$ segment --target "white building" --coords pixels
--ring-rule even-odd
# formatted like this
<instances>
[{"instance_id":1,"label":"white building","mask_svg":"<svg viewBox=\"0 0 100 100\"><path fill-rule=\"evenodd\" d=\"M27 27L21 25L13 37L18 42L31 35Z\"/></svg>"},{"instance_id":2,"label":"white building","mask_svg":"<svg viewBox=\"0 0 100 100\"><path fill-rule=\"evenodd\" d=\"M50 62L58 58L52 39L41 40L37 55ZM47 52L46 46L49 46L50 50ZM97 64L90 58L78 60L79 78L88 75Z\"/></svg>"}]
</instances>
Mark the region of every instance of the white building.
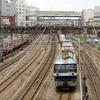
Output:
<instances>
[{"instance_id":1,"label":"white building","mask_svg":"<svg viewBox=\"0 0 100 100\"><path fill-rule=\"evenodd\" d=\"M40 11L40 9L31 5L32 6L26 6L26 26L30 26L34 25L37 19L36 16L36 11Z\"/></svg>"},{"instance_id":2,"label":"white building","mask_svg":"<svg viewBox=\"0 0 100 100\"><path fill-rule=\"evenodd\" d=\"M83 18L85 22L89 21L89 19L94 19L94 10L90 9L86 10L83 10L82 13L82 18Z\"/></svg>"},{"instance_id":3,"label":"white building","mask_svg":"<svg viewBox=\"0 0 100 100\"><path fill-rule=\"evenodd\" d=\"M17 0L16 2L17 16L17 26L26 26L26 5L24 1L25 0Z\"/></svg>"}]
</instances>

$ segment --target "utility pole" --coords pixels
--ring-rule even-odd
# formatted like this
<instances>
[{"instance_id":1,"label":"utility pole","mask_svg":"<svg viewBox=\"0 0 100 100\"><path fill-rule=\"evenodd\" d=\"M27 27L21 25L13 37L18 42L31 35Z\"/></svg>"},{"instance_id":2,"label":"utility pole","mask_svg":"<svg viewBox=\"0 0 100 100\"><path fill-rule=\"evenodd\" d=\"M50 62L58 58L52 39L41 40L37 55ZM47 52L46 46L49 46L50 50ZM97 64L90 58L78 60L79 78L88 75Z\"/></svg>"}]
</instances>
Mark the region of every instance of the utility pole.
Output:
<instances>
[{"instance_id":1,"label":"utility pole","mask_svg":"<svg viewBox=\"0 0 100 100\"><path fill-rule=\"evenodd\" d=\"M86 78L86 68L85 63L86 53L85 49L86 51L86 45L85 47L86 43L86 38L85 37L87 36L85 36L87 33L87 28L84 28L84 59L83 57L84 63L84 70L83 83L83 96L84 94L83 100L86 100L88 96L87 93Z\"/></svg>"},{"instance_id":2,"label":"utility pole","mask_svg":"<svg viewBox=\"0 0 100 100\"><path fill-rule=\"evenodd\" d=\"M0 18L0 26L1 30L0 34L1 32L0 39L0 61L3 62L3 51L2 53L3 47L3 42L2 37L3 39L2 28L2 18Z\"/></svg>"},{"instance_id":3,"label":"utility pole","mask_svg":"<svg viewBox=\"0 0 100 100\"><path fill-rule=\"evenodd\" d=\"M20 32L21 36L21 40L22 44L23 45L23 29L21 34ZM23 24L24 24L22 20L21 22L21 28L23 28ZM23 50L23 46L22 46L21 50Z\"/></svg>"},{"instance_id":4,"label":"utility pole","mask_svg":"<svg viewBox=\"0 0 100 100\"><path fill-rule=\"evenodd\" d=\"M11 35L11 54L13 57L12 51L13 53L13 31L12 28L10 32L12 33L10 33ZM12 27L12 26L11 25L11 27Z\"/></svg>"}]
</instances>

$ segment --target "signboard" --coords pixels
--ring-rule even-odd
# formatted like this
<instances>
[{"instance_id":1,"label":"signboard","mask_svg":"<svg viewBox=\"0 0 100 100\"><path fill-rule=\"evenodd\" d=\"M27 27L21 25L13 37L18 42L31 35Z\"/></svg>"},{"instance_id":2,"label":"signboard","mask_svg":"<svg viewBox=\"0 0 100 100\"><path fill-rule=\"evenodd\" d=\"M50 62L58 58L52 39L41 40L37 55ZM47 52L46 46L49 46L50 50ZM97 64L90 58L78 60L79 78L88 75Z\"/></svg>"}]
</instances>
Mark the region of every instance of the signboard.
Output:
<instances>
[{"instance_id":1,"label":"signboard","mask_svg":"<svg viewBox=\"0 0 100 100\"><path fill-rule=\"evenodd\" d=\"M5 25L10 25L9 19L5 19L7 18L3 19L2 18L2 23Z\"/></svg>"},{"instance_id":2,"label":"signboard","mask_svg":"<svg viewBox=\"0 0 100 100\"><path fill-rule=\"evenodd\" d=\"M9 17L0 17L1 21L1 24L4 25L10 25L10 21Z\"/></svg>"}]
</instances>

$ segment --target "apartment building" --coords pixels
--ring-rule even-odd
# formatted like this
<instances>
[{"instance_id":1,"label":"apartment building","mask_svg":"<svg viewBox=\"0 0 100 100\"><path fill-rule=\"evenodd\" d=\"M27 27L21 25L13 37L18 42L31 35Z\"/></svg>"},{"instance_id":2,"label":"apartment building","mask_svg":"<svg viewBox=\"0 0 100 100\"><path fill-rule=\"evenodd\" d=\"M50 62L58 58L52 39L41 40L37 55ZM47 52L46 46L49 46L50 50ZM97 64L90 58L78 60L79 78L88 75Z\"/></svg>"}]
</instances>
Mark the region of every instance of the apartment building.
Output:
<instances>
[{"instance_id":1,"label":"apartment building","mask_svg":"<svg viewBox=\"0 0 100 100\"><path fill-rule=\"evenodd\" d=\"M26 26L26 5L24 1L25 0L20 0L22 1L19 0L17 1L16 2L17 17L17 26Z\"/></svg>"}]
</instances>

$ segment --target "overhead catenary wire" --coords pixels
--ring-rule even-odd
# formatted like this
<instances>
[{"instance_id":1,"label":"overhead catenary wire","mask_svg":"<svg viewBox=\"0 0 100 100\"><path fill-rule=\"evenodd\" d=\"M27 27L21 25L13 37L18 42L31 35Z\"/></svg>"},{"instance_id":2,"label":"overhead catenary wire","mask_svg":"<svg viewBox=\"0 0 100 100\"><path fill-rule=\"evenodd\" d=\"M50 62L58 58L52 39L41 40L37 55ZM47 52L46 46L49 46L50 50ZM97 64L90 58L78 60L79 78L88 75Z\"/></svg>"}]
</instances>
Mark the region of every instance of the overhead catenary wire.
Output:
<instances>
[{"instance_id":1,"label":"overhead catenary wire","mask_svg":"<svg viewBox=\"0 0 100 100\"><path fill-rule=\"evenodd\" d=\"M41 40L41 37L43 33L47 26L46 26L43 31L40 35L39 37L31 47L26 53L27 54L22 57L24 58L21 58L17 64L8 72L4 78L0 80L0 84L2 84L7 78L11 73L19 64L27 55L31 52L38 41L40 38Z\"/></svg>"}]
</instances>

